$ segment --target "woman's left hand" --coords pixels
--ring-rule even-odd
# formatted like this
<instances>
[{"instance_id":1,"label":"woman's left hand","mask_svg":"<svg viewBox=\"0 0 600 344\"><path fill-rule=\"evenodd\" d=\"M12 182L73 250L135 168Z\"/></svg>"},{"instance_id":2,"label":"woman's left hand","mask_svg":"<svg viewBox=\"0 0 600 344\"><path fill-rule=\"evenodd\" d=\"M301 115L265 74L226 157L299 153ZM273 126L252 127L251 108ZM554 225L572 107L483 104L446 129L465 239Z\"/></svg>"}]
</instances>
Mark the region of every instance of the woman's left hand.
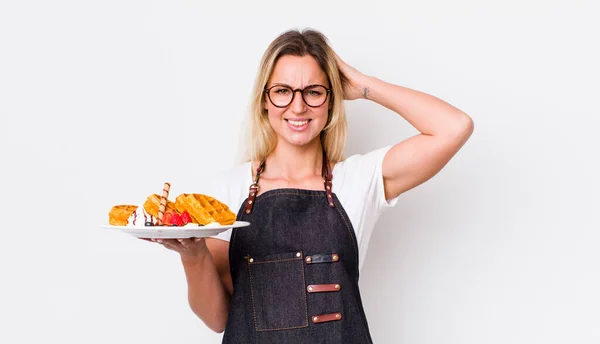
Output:
<instances>
[{"instance_id":1,"label":"woman's left hand","mask_svg":"<svg viewBox=\"0 0 600 344\"><path fill-rule=\"evenodd\" d=\"M368 86L368 77L353 67L344 62L338 55L334 53L336 57L338 68L341 74L343 86L344 94L344 99L349 100L353 100L361 98L366 99L368 98L369 87Z\"/></svg>"}]
</instances>

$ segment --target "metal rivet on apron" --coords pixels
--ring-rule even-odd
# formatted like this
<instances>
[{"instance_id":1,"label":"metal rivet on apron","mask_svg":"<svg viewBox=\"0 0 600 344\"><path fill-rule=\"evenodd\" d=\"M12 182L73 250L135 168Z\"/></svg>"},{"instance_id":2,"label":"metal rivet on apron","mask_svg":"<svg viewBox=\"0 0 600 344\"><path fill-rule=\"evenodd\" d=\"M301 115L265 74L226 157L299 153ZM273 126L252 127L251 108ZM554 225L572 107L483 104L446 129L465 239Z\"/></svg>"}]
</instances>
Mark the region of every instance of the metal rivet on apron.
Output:
<instances>
[{"instance_id":1,"label":"metal rivet on apron","mask_svg":"<svg viewBox=\"0 0 600 344\"><path fill-rule=\"evenodd\" d=\"M330 188L329 184L328 186L327 184L326 189L329 190Z\"/></svg>"},{"instance_id":2,"label":"metal rivet on apron","mask_svg":"<svg viewBox=\"0 0 600 344\"><path fill-rule=\"evenodd\" d=\"M318 321L318 317L316 316L315 317L314 316L312 320L314 321L312 322L317 322Z\"/></svg>"},{"instance_id":3,"label":"metal rivet on apron","mask_svg":"<svg viewBox=\"0 0 600 344\"><path fill-rule=\"evenodd\" d=\"M252 204L254 202L252 200L248 200L248 204Z\"/></svg>"},{"instance_id":4,"label":"metal rivet on apron","mask_svg":"<svg viewBox=\"0 0 600 344\"><path fill-rule=\"evenodd\" d=\"M312 285L311 287L310 285L308 288L309 291L312 291L313 289Z\"/></svg>"},{"instance_id":5,"label":"metal rivet on apron","mask_svg":"<svg viewBox=\"0 0 600 344\"><path fill-rule=\"evenodd\" d=\"M301 257L301 253L299 251L296 255L296 257Z\"/></svg>"},{"instance_id":6,"label":"metal rivet on apron","mask_svg":"<svg viewBox=\"0 0 600 344\"><path fill-rule=\"evenodd\" d=\"M330 198L332 198L332 195L330 194L326 195Z\"/></svg>"},{"instance_id":7,"label":"metal rivet on apron","mask_svg":"<svg viewBox=\"0 0 600 344\"><path fill-rule=\"evenodd\" d=\"M340 289L340 286L341 285L337 284L333 287L336 289Z\"/></svg>"},{"instance_id":8,"label":"metal rivet on apron","mask_svg":"<svg viewBox=\"0 0 600 344\"><path fill-rule=\"evenodd\" d=\"M329 205L332 206L334 205L333 202L330 202Z\"/></svg>"},{"instance_id":9,"label":"metal rivet on apron","mask_svg":"<svg viewBox=\"0 0 600 344\"><path fill-rule=\"evenodd\" d=\"M332 258L333 261L338 261L339 258L337 254L334 254Z\"/></svg>"},{"instance_id":10,"label":"metal rivet on apron","mask_svg":"<svg viewBox=\"0 0 600 344\"><path fill-rule=\"evenodd\" d=\"M339 320L340 318L341 320L341 314L339 313L337 314L336 314L335 318Z\"/></svg>"},{"instance_id":11,"label":"metal rivet on apron","mask_svg":"<svg viewBox=\"0 0 600 344\"><path fill-rule=\"evenodd\" d=\"M311 257L306 257L306 261L307 263L311 263L312 260Z\"/></svg>"},{"instance_id":12,"label":"metal rivet on apron","mask_svg":"<svg viewBox=\"0 0 600 344\"><path fill-rule=\"evenodd\" d=\"M255 193L251 193L251 196L255 196Z\"/></svg>"},{"instance_id":13,"label":"metal rivet on apron","mask_svg":"<svg viewBox=\"0 0 600 344\"><path fill-rule=\"evenodd\" d=\"M250 257L249 262L253 262L253 258L251 258Z\"/></svg>"},{"instance_id":14,"label":"metal rivet on apron","mask_svg":"<svg viewBox=\"0 0 600 344\"><path fill-rule=\"evenodd\" d=\"M247 209L246 212L248 214L250 214L251 210L250 212L250 209Z\"/></svg>"}]
</instances>

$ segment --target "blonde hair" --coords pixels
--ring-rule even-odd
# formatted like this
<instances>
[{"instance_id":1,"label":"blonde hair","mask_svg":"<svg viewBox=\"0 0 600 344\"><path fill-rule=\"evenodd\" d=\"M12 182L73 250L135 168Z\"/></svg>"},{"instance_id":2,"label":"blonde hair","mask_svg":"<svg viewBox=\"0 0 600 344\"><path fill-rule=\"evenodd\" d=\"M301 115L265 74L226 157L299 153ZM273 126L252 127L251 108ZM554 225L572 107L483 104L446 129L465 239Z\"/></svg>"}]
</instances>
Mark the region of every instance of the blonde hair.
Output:
<instances>
[{"instance_id":1,"label":"blonde hair","mask_svg":"<svg viewBox=\"0 0 600 344\"><path fill-rule=\"evenodd\" d=\"M264 108L265 94L264 90L273 71L275 65L279 58L286 55L303 56L309 55L313 57L327 76L332 92L329 101L332 106L329 112L328 120L320 136L322 145L329 161L335 163L343 160L343 155L346 142L347 130L347 121L343 104L343 90L342 81L343 77L338 70L334 52L329 45L326 37L318 31L308 29L303 31L293 30L287 31L277 37L269 46L263 55L255 82L250 107L250 120L246 161L261 161L275 150L277 137L269 122L267 114Z\"/></svg>"}]
</instances>

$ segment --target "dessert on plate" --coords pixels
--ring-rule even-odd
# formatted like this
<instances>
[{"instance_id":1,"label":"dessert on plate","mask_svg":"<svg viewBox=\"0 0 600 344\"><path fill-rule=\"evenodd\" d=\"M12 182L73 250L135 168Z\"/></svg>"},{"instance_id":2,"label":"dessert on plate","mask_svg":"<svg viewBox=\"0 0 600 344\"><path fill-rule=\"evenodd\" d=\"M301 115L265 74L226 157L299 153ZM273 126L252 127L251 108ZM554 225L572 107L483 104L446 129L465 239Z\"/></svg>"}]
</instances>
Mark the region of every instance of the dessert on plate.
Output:
<instances>
[{"instance_id":1,"label":"dessert on plate","mask_svg":"<svg viewBox=\"0 0 600 344\"><path fill-rule=\"evenodd\" d=\"M186 193L177 196L175 202L168 200L168 196L170 188L170 183L165 183L162 196L155 194L148 196L143 205L114 205L109 212L109 224L116 226L138 227L151 226L174 226L178 227L187 226L205 226L209 227L227 225L233 224L236 220L235 214L231 211L227 205L212 197L204 194Z\"/></svg>"}]
</instances>

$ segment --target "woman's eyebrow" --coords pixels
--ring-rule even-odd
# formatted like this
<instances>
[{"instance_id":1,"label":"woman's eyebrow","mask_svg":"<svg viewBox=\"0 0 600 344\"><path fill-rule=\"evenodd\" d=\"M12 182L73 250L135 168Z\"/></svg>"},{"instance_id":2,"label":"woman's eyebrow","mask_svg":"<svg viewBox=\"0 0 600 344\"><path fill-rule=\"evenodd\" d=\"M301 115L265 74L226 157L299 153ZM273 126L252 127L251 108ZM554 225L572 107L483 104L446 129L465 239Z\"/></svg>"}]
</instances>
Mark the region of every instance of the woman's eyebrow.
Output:
<instances>
[{"instance_id":1,"label":"woman's eyebrow","mask_svg":"<svg viewBox=\"0 0 600 344\"><path fill-rule=\"evenodd\" d=\"M286 86L290 88L294 88L292 86L284 83L273 83L272 86Z\"/></svg>"},{"instance_id":2,"label":"woman's eyebrow","mask_svg":"<svg viewBox=\"0 0 600 344\"><path fill-rule=\"evenodd\" d=\"M274 83L270 86L284 86L288 87L292 89L296 89L294 87L288 84L282 83ZM306 85L305 84L304 88L312 86L321 85L325 85L326 83L325 84L317 83L310 83Z\"/></svg>"}]
</instances>

